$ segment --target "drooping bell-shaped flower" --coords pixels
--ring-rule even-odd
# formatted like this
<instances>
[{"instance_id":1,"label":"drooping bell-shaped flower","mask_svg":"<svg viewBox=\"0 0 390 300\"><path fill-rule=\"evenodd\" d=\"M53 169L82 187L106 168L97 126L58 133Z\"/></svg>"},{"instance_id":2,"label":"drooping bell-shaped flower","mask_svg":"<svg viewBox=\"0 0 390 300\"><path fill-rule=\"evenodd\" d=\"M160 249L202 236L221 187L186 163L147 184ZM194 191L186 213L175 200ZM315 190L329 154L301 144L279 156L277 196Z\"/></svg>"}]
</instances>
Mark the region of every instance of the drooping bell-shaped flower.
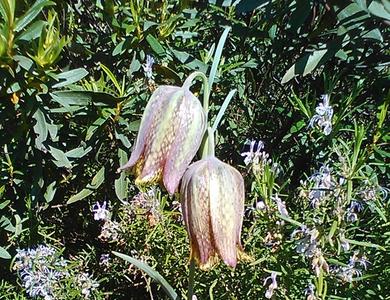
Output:
<instances>
[{"instance_id":1,"label":"drooping bell-shaped flower","mask_svg":"<svg viewBox=\"0 0 390 300\"><path fill-rule=\"evenodd\" d=\"M162 181L169 194L173 194L177 189L181 178L200 146L206 127L206 116L200 102L189 89L188 87L164 86L160 86L152 95L145 109L141 122L135 146L128 162L123 166L119 168L119 171L130 168L135 166L135 171L137 178L135 183L140 185Z\"/></svg>"},{"instance_id":2,"label":"drooping bell-shaped flower","mask_svg":"<svg viewBox=\"0 0 390 300\"><path fill-rule=\"evenodd\" d=\"M214 157L213 155L192 164L186 171L183 176L180 194L181 198L183 216L190 239L191 253L191 259L194 259L199 264L201 269L206 270L212 267L220 258L228 265L232 267L236 266L238 258L249 258L242 251L240 238L243 219L245 191L244 190L244 182L241 175L236 169Z\"/></svg>"}]
</instances>

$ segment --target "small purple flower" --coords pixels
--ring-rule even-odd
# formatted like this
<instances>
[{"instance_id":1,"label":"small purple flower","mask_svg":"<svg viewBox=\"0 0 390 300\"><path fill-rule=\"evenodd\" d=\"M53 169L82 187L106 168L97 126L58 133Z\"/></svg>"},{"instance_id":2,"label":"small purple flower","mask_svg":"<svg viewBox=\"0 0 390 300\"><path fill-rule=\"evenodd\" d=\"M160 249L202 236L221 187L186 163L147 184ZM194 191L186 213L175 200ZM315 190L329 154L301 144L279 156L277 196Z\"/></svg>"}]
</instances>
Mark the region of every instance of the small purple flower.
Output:
<instances>
[{"instance_id":1,"label":"small purple flower","mask_svg":"<svg viewBox=\"0 0 390 300\"><path fill-rule=\"evenodd\" d=\"M94 220L107 220L109 217L109 212L106 208L106 206L107 204L105 200L101 206L99 202L96 202L94 206L93 207L92 211L94 214Z\"/></svg>"},{"instance_id":2,"label":"small purple flower","mask_svg":"<svg viewBox=\"0 0 390 300\"><path fill-rule=\"evenodd\" d=\"M350 247L350 243L345 238L344 232L341 232L339 235L340 244L344 251L349 251Z\"/></svg>"},{"instance_id":3,"label":"small purple flower","mask_svg":"<svg viewBox=\"0 0 390 300\"><path fill-rule=\"evenodd\" d=\"M109 264L110 259L110 255L108 254L102 254L100 257L99 265L104 266L108 266Z\"/></svg>"},{"instance_id":4,"label":"small purple flower","mask_svg":"<svg viewBox=\"0 0 390 300\"><path fill-rule=\"evenodd\" d=\"M67 263L63 258L56 255L56 250L51 247L43 245L38 245L36 248L18 249L15 258L15 262L13 267L17 272L27 293L31 298L42 297L47 300L56 299L55 294L55 288L60 280L69 275L66 269Z\"/></svg>"},{"instance_id":5,"label":"small purple flower","mask_svg":"<svg viewBox=\"0 0 390 300\"><path fill-rule=\"evenodd\" d=\"M308 286L305 290L305 295L308 297L305 299L310 300L314 300L316 299L315 294L315 286L311 283L310 282Z\"/></svg>"},{"instance_id":6,"label":"small purple flower","mask_svg":"<svg viewBox=\"0 0 390 300\"><path fill-rule=\"evenodd\" d=\"M361 211L363 207L362 204L356 201L351 201L349 208L347 210L346 215L346 219L347 221L352 223L358 220L358 216L357 213Z\"/></svg>"},{"instance_id":7,"label":"small purple flower","mask_svg":"<svg viewBox=\"0 0 390 300\"><path fill-rule=\"evenodd\" d=\"M153 57L149 55L147 55L146 58L146 63L142 66L145 74L145 77L148 79L153 79L153 65L155 61Z\"/></svg>"},{"instance_id":8,"label":"small purple flower","mask_svg":"<svg viewBox=\"0 0 390 300\"><path fill-rule=\"evenodd\" d=\"M326 164L320 168L318 172L314 173L309 179L310 182L314 182L314 186L310 189L308 197L309 197L311 208L318 208L323 199L334 189L335 185L334 179L331 174L331 170Z\"/></svg>"},{"instance_id":9,"label":"small purple flower","mask_svg":"<svg viewBox=\"0 0 390 300\"><path fill-rule=\"evenodd\" d=\"M341 279L342 281L347 282L352 282L354 279L354 277L361 277L362 275L362 270L356 266L358 264L366 270L369 263L369 262L366 257L367 256L359 256L358 252L354 252L354 253L350 258L347 266L338 268L337 270L337 274Z\"/></svg>"},{"instance_id":10,"label":"small purple flower","mask_svg":"<svg viewBox=\"0 0 390 300\"><path fill-rule=\"evenodd\" d=\"M329 135L332 130L332 123L333 109L329 104L329 95L323 95L322 94L321 99L323 102L319 104L316 108L316 113L311 119L308 126L314 128L315 124L319 127L320 127L323 132L325 135Z\"/></svg>"},{"instance_id":11,"label":"small purple flower","mask_svg":"<svg viewBox=\"0 0 390 300\"><path fill-rule=\"evenodd\" d=\"M299 234L301 237L297 242L296 250L298 254L299 253L303 254L307 257L313 257L313 256L317 249L317 243L318 243L317 239L319 235L318 229L314 228L310 230L309 230L306 225L302 225L300 229L295 229L291 235L292 238Z\"/></svg>"},{"instance_id":12,"label":"small purple flower","mask_svg":"<svg viewBox=\"0 0 390 300\"><path fill-rule=\"evenodd\" d=\"M264 201L258 201L256 204L256 210L264 210L266 209L266 205L265 205Z\"/></svg>"},{"instance_id":13,"label":"small purple flower","mask_svg":"<svg viewBox=\"0 0 390 300\"><path fill-rule=\"evenodd\" d=\"M361 212L363 208L363 206L360 202L356 201L351 201L350 208L348 208L352 211L359 212Z\"/></svg>"},{"instance_id":14,"label":"small purple flower","mask_svg":"<svg viewBox=\"0 0 390 300\"><path fill-rule=\"evenodd\" d=\"M277 204L278 211L282 216L287 217L289 216L286 206L285 202L281 200L277 195L274 196L270 198Z\"/></svg>"},{"instance_id":15,"label":"small purple flower","mask_svg":"<svg viewBox=\"0 0 390 300\"><path fill-rule=\"evenodd\" d=\"M254 166L263 165L264 165L271 162L269 158L269 154L264 151L262 151L264 148L264 144L260 139L258 142L254 140L250 142L250 148L248 152L245 152L241 153L241 156L245 157L244 161L245 165L248 165L252 163Z\"/></svg>"},{"instance_id":16,"label":"small purple flower","mask_svg":"<svg viewBox=\"0 0 390 300\"><path fill-rule=\"evenodd\" d=\"M277 277L277 273L276 272L272 272L270 276L265 279L263 285L266 286L269 282L270 280L270 283L267 290L265 294L265 297L270 300L274 293L274 290L277 289L278 286L276 278Z\"/></svg>"},{"instance_id":17,"label":"small purple flower","mask_svg":"<svg viewBox=\"0 0 390 300\"><path fill-rule=\"evenodd\" d=\"M349 211L348 211L346 215L346 218L347 222L353 223L357 221L358 219L358 217L356 213Z\"/></svg>"}]
</instances>

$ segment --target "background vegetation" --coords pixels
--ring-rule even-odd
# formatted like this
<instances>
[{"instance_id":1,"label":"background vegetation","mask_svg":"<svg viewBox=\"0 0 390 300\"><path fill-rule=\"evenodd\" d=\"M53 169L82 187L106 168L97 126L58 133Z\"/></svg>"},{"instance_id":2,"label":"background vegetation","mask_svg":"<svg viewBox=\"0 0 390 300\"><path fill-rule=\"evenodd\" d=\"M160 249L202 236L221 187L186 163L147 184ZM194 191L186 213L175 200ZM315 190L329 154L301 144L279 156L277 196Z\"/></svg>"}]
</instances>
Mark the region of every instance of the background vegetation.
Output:
<instances>
[{"instance_id":1,"label":"background vegetation","mask_svg":"<svg viewBox=\"0 0 390 300\"><path fill-rule=\"evenodd\" d=\"M163 290L137 268L112 255L111 250L125 253L150 264L184 297L187 285L189 247L176 196L170 199L162 188L138 190L131 175L115 173L118 166L126 162L135 138L143 110L153 90L160 84L181 85L186 75L196 70L209 73L218 39L227 25L232 28L226 41L211 98L211 116L215 115L229 91L235 87L238 91L221 122L217 142L217 155L240 170L246 181L246 209L242 239L246 252L255 259L249 263L241 263L235 271L221 265L208 272L197 271L195 289L198 299L260 299L271 294L276 299L385 299L389 293L390 265L390 216L387 184L389 180L389 39L390 3L386 0L323 1L315 0L282 1L278 0L204 1L82 0L0 0L0 181L0 299L42 298L47 299L132 299L165 298ZM243 157L252 140L263 141L265 146L259 149L255 161ZM28 281L38 274L52 278L42 292ZM104 220L96 220L96 203L106 203L108 214ZM154 59L151 73L146 62L148 55ZM270 287L272 271L278 287ZM329 106L320 98L328 94Z\"/></svg>"}]
</instances>

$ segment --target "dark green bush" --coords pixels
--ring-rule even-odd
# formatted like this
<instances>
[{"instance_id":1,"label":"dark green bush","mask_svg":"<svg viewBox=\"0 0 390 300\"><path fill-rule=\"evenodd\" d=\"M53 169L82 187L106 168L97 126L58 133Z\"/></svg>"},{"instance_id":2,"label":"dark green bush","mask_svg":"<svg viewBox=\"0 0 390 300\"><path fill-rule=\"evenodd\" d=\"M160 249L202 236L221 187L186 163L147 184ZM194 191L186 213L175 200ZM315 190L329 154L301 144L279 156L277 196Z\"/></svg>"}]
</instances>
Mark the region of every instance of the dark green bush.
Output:
<instances>
[{"instance_id":1,"label":"dark green bush","mask_svg":"<svg viewBox=\"0 0 390 300\"><path fill-rule=\"evenodd\" d=\"M389 141L389 36L390 6L387 0L359 1L188 1L98 0L94 1L0 0L0 144L1 148L0 191L0 293L6 299L26 299L23 281L13 268L17 249L34 249L42 243L63 250L62 255L71 262L74 274L88 273L100 283L96 297L111 299L164 298L163 289L141 271L112 255L111 250L124 253L152 265L185 298L188 281L189 245L176 197L169 198L163 189L144 189L135 187L132 174L117 174L116 169L128 160L144 108L156 86L164 84L180 85L190 72L199 71L209 74L219 37L226 26L231 26L211 95L210 116L213 121L228 92L234 88L238 91L228 108L218 130L216 151L219 157L239 169L244 176L246 187L246 208L242 240L246 252L254 258L252 262L239 264L235 271L221 265L208 272L196 271L195 293L199 299L260 299L269 291L273 272L279 286L271 290L275 298L302 299L385 299L389 291L388 285L390 261L386 253L390 251L388 223L389 213L388 181ZM320 95L329 95L331 132L325 132L324 115L317 108L322 101ZM247 160L241 154L249 151L251 140L265 142L257 154L259 162ZM111 217L104 221L94 220L93 205L106 204ZM82 297L71 279L65 289L74 300ZM147 55L154 58L152 73L145 71ZM200 84L194 84L193 92L201 95Z\"/></svg>"}]
</instances>

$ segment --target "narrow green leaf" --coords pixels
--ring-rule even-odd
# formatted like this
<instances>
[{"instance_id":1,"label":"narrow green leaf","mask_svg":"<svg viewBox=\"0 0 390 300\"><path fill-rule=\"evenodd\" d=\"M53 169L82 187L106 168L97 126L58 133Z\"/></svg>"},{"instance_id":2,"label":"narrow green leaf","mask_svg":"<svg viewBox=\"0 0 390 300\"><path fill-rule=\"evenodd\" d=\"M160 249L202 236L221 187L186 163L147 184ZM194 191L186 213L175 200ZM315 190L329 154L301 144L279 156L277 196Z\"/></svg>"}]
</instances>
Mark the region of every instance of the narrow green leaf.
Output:
<instances>
[{"instance_id":1,"label":"narrow green leaf","mask_svg":"<svg viewBox=\"0 0 390 300\"><path fill-rule=\"evenodd\" d=\"M121 172L119 178L115 180L114 184L115 188L115 191L116 195L120 201L124 201L127 197L128 185L128 181L127 183L125 172ZM128 160L127 153L121 149L119 147L118 152L119 162L119 166L125 165Z\"/></svg>"},{"instance_id":2,"label":"narrow green leaf","mask_svg":"<svg viewBox=\"0 0 390 300\"><path fill-rule=\"evenodd\" d=\"M107 68L104 64L100 63L100 66L102 69L113 83L115 86L118 92L118 94L122 96L122 92L121 87L115 76L108 67Z\"/></svg>"},{"instance_id":3,"label":"narrow green leaf","mask_svg":"<svg viewBox=\"0 0 390 300\"><path fill-rule=\"evenodd\" d=\"M83 190L76 194L70 197L68 201L67 200L67 204L71 204L75 202L79 201L87 197L93 193L93 191L89 189L83 189Z\"/></svg>"},{"instance_id":4,"label":"narrow green leaf","mask_svg":"<svg viewBox=\"0 0 390 300\"><path fill-rule=\"evenodd\" d=\"M154 52L159 56L163 56L165 54L165 50L164 49L157 39L150 34L148 34L146 38L147 41Z\"/></svg>"},{"instance_id":5,"label":"narrow green leaf","mask_svg":"<svg viewBox=\"0 0 390 300\"><path fill-rule=\"evenodd\" d=\"M8 251L4 248L0 246L0 258L7 259L11 259L11 256Z\"/></svg>"},{"instance_id":6,"label":"narrow green leaf","mask_svg":"<svg viewBox=\"0 0 390 300\"><path fill-rule=\"evenodd\" d=\"M140 61L136 58L135 52L134 55L129 67L130 73L133 74L133 73L138 71L139 69L140 71L141 65Z\"/></svg>"},{"instance_id":7,"label":"narrow green leaf","mask_svg":"<svg viewBox=\"0 0 390 300\"><path fill-rule=\"evenodd\" d=\"M79 147L71 150L65 153L67 157L72 158L80 158L84 156L92 150L92 147L90 146L84 149L83 147Z\"/></svg>"},{"instance_id":8,"label":"narrow green leaf","mask_svg":"<svg viewBox=\"0 0 390 300\"><path fill-rule=\"evenodd\" d=\"M169 297L174 300L179 299L177 294L173 288L158 272L153 269L147 264L129 256L124 254L113 251L112 252L113 254L129 262L145 272L146 273L153 279L157 281L157 282L161 284L164 290Z\"/></svg>"},{"instance_id":9,"label":"narrow green leaf","mask_svg":"<svg viewBox=\"0 0 390 300\"><path fill-rule=\"evenodd\" d=\"M93 178L90 185L87 185L87 188L96 189L104 182L104 178L105 168L104 166L100 168L100 169L97 173Z\"/></svg>"},{"instance_id":10,"label":"narrow green leaf","mask_svg":"<svg viewBox=\"0 0 390 300\"><path fill-rule=\"evenodd\" d=\"M387 223L387 218L385 214L385 209L382 208L380 207L381 205L380 201L375 201L377 202L368 202L369 207L373 210L375 210L384 222ZM383 212L382 210L383 209Z\"/></svg>"},{"instance_id":11,"label":"narrow green leaf","mask_svg":"<svg viewBox=\"0 0 390 300\"><path fill-rule=\"evenodd\" d=\"M94 134L108 119L109 115L104 115L106 116L101 117L94 121L92 125L88 127L85 139L87 141L91 139Z\"/></svg>"},{"instance_id":12,"label":"narrow green leaf","mask_svg":"<svg viewBox=\"0 0 390 300\"><path fill-rule=\"evenodd\" d=\"M302 226L303 224L293 219L292 219L289 217L279 214L277 214L278 217L294 225L298 226Z\"/></svg>"},{"instance_id":13,"label":"narrow green leaf","mask_svg":"<svg viewBox=\"0 0 390 300\"><path fill-rule=\"evenodd\" d=\"M16 41L17 41L21 40L30 42L35 39L39 38L42 32L42 28L47 24L46 22L42 20L38 20L32 24L24 31L19 35L17 36Z\"/></svg>"},{"instance_id":14,"label":"narrow green leaf","mask_svg":"<svg viewBox=\"0 0 390 300\"><path fill-rule=\"evenodd\" d=\"M57 167L61 167L72 168L72 166L70 162L65 154L62 150L50 146L50 150L49 151L55 160L53 160Z\"/></svg>"},{"instance_id":15,"label":"narrow green leaf","mask_svg":"<svg viewBox=\"0 0 390 300\"><path fill-rule=\"evenodd\" d=\"M18 20L16 24L15 31L19 32L20 31L32 21L34 20L34 19L41 11L45 6L54 5L55 5L55 3L51 1L45 0L37 0L25 14Z\"/></svg>"},{"instance_id":16,"label":"narrow green leaf","mask_svg":"<svg viewBox=\"0 0 390 300\"><path fill-rule=\"evenodd\" d=\"M140 126L141 120L138 120L130 122L127 128L130 131L134 132L138 132Z\"/></svg>"},{"instance_id":17,"label":"narrow green leaf","mask_svg":"<svg viewBox=\"0 0 390 300\"><path fill-rule=\"evenodd\" d=\"M7 231L14 233L16 229L13 225L9 218L2 216L0 219L0 227Z\"/></svg>"},{"instance_id":18,"label":"narrow green leaf","mask_svg":"<svg viewBox=\"0 0 390 300\"><path fill-rule=\"evenodd\" d=\"M376 40L382 42L384 41L383 37L379 29L377 28L375 28L362 35L363 38L367 39L371 39Z\"/></svg>"},{"instance_id":19,"label":"narrow green leaf","mask_svg":"<svg viewBox=\"0 0 390 300\"><path fill-rule=\"evenodd\" d=\"M126 41L127 40L123 40L118 44L117 44L112 53L113 56L115 56L119 54L121 54L126 50L124 46L124 45Z\"/></svg>"},{"instance_id":20,"label":"narrow green leaf","mask_svg":"<svg viewBox=\"0 0 390 300\"><path fill-rule=\"evenodd\" d=\"M307 54L300 58L294 65L290 67L283 77L281 83L285 83L289 81L293 78L298 75L302 75L305 76L310 73L317 67L328 50L326 49L322 49L324 50L317 50L309 54Z\"/></svg>"},{"instance_id":21,"label":"narrow green leaf","mask_svg":"<svg viewBox=\"0 0 390 300\"><path fill-rule=\"evenodd\" d=\"M7 200L0 203L0 210L6 207L11 201L9 200Z\"/></svg>"},{"instance_id":22,"label":"narrow green leaf","mask_svg":"<svg viewBox=\"0 0 390 300\"><path fill-rule=\"evenodd\" d=\"M115 131L115 138L121 141L123 145L127 148L130 148L131 146L131 144L129 140L126 135L119 133L118 134L116 130Z\"/></svg>"},{"instance_id":23,"label":"narrow green leaf","mask_svg":"<svg viewBox=\"0 0 390 300\"><path fill-rule=\"evenodd\" d=\"M221 120L231 100L234 96L237 91L236 89L232 90L231 90L225 99L220 109L212 127L212 131L214 132L216 131Z\"/></svg>"},{"instance_id":24,"label":"narrow green leaf","mask_svg":"<svg viewBox=\"0 0 390 300\"><path fill-rule=\"evenodd\" d=\"M378 1L377 0L373 0L375 1L372 1L368 8L369 12L374 15L384 19L388 21L390 21L390 13L386 10L384 5Z\"/></svg>"},{"instance_id":25,"label":"narrow green leaf","mask_svg":"<svg viewBox=\"0 0 390 300\"><path fill-rule=\"evenodd\" d=\"M237 5L236 10L237 8L237 13L250 12L256 9L260 9L267 5L271 4L272 2L272 0L255 0L257 1L251 0L241 0Z\"/></svg>"},{"instance_id":26,"label":"narrow green leaf","mask_svg":"<svg viewBox=\"0 0 390 300\"><path fill-rule=\"evenodd\" d=\"M217 71L221 57L223 48L227 38L229 32L231 28L232 27L226 27L218 43L213 62L211 68L209 76L209 88L211 92L212 90L212 85L214 82Z\"/></svg>"},{"instance_id":27,"label":"narrow green leaf","mask_svg":"<svg viewBox=\"0 0 390 300\"><path fill-rule=\"evenodd\" d=\"M365 19L369 16L365 9L362 8L359 4L355 3L352 3L348 5L337 14L337 19L345 22L341 22L345 27L346 22L352 23L356 22L360 22Z\"/></svg>"},{"instance_id":28,"label":"narrow green leaf","mask_svg":"<svg viewBox=\"0 0 390 300\"><path fill-rule=\"evenodd\" d=\"M65 107L69 107L72 105L83 106L87 106L91 104L91 97L88 93L68 91L64 91L62 92L57 92L51 93L52 99L54 101L60 104Z\"/></svg>"},{"instance_id":29,"label":"narrow green leaf","mask_svg":"<svg viewBox=\"0 0 390 300\"><path fill-rule=\"evenodd\" d=\"M50 94L52 96L52 100L60 104L65 107L69 108L69 107L74 105L83 106L87 106L93 104L97 106L113 106L120 101L125 98L116 97L112 95L105 93L101 92L85 91L57 91L59 92L54 92Z\"/></svg>"},{"instance_id":30,"label":"narrow green leaf","mask_svg":"<svg viewBox=\"0 0 390 300\"><path fill-rule=\"evenodd\" d=\"M87 74L88 76L88 71L83 68L80 68L72 70L61 73L56 76L59 81L59 82L53 85L52 87L54 88L58 88L66 86L79 81L85 77Z\"/></svg>"},{"instance_id":31,"label":"narrow green leaf","mask_svg":"<svg viewBox=\"0 0 390 300\"><path fill-rule=\"evenodd\" d=\"M25 56L17 55L16 54L13 58L22 68L28 71L31 69L34 64L33 60Z\"/></svg>"},{"instance_id":32,"label":"narrow green leaf","mask_svg":"<svg viewBox=\"0 0 390 300\"><path fill-rule=\"evenodd\" d=\"M33 128L35 133L37 135L35 139L35 146L40 150L46 150L46 148L42 143L46 141L48 134L48 130L45 117L44 114L40 108L38 108L34 114L33 117L36 121L36 123Z\"/></svg>"},{"instance_id":33,"label":"narrow green leaf","mask_svg":"<svg viewBox=\"0 0 390 300\"><path fill-rule=\"evenodd\" d=\"M7 24L8 22L8 15L7 10L8 12L8 6L6 2L5 1L3 5L3 1L0 1L0 14L4 20L5 20ZM7 5L7 7L3 6L6 5Z\"/></svg>"},{"instance_id":34,"label":"narrow green leaf","mask_svg":"<svg viewBox=\"0 0 390 300\"><path fill-rule=\"evenodd\" d=\"M357 245L360 246L374 248L379 249L384 251L387 250L383 247L377 244L375 244L367 242L353 240L347 239L345 239L345 241L351 244Z\"/></svg>"},{"instance_id":35,"label":"narrow green leaf","mask_svg":"<svg viewBox=\"0 0 390 300\"><path fill-rule=\"evenodd\" d=\"M85 189L84 189L78 193L70 197L68 201L67 200L67 204L71 204L75 202L79 201L87 197L92 194L95 190L97 190L104 181L104 176L105 168L103 165L92 179L91 183L87 185Z\"/></svg>"},{"instance_id":36,"label":"narrow green leaf","mask_svg":"<svg viewBox=\"0 0 390 300\"><path fill-rule=\"evenodd\" d=\"M23 228L22 225L22 221L19 215L17 213L15 216L14 214L15 224L15 233L14 231L15 236L19 236L21 233Z\"/></svg>"},{"instance_id":37,"label":"narrow green leaf","mask_svg":"<svg viewBox=\"0 0 390 300\"><path fill-rule=\"evenodd\" d=\"M53 199L55 195L56 191L56 186L55 188L56 181L54 181L47 187L44 197L47 203L51 202Z\"/></svg>"},{"instance_id":38,"label":"narrow green leaf","mask_svg":"<svg viewBox=\"0 0 390 300\"><path fill-rule=\"evenodd\" d=\"M338 227L338 222L335 220L333 223L328 235L328 239L329 243L333 246L334 244L332 239Z\"/></svg>"},{"instance_id":39,"label":"narrow green leaf","mask_svg":"<svg viewBox=\"0 0 390 300\"><path fill-rule=\"evenodd\" d=\"M186 63L188 61L186 60L192 59L190 60L194 59L191 55L186 52L182 51L178 51L178 50L173 49L171 50L175 57L182 63Z\"/></svg>"}]
</instances>

